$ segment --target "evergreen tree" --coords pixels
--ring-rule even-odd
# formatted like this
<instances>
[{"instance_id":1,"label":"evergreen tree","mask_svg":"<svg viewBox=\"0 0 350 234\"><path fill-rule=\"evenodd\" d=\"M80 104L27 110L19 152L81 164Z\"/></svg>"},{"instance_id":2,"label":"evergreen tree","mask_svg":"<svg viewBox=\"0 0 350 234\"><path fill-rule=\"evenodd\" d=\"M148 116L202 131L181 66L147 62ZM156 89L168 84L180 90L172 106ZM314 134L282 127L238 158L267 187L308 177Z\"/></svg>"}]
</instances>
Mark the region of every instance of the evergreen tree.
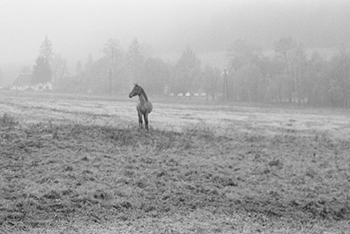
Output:
<instances>
[{"instance_id":1,"label":"evergreen tree","mask_svg":"<svg viewBox=\"0 0 350 234\"><path fill-rule=\"evenodd\" d=\"M46 83L46 82L50 81L52 76L52 72L50 66L48 62L44 57L40 56L39 56L36 61L36 63L33 68L32 77L32 84Z\"/></svg>"},{"instance_id":2,"label":"evergreen tree","mask_svg":"<svg viewBox=\"0 0 350 234\"><path fill-rule=\"evenodd\" d=\"M144 64L143 73L144 80L146 81L143 85L143 87L147 89L147 92L160 94L164 92L164 89L166 85L167 80L169 79L170 73L170 69L168 65L162 60L158 58L148 58L145 62Z\"/></svg>"},{"instance_id":3,"label":"evergreen tree","mask_svg":"<svg viewBox=\"0 0 350 234\"><path fill-rule=\"evenodd\" d=\"M240 39L234 42L228 52L229 66L229 78L226 84L229 91L224 95L230 100L244 100L252 98L252 87L260 84L256 83L252 84L253 81L258 83L259 79L257 74L251 75L254 73L247 73L248 68L254 68L254 72L258 73L260 72L256 72L257 66L256 66L261 60L262 55L259 47L250 44L244 40ZM252 75L252 77L249 76Z\"/></svg>"},{"instance_id":4,"label":"evergreen tree","mask_svg":"<svg viewBox=\"0 0 350 234\"><path fill-rule=\"evenodd\" d=\"M201 67L200 69L201 62L197 57L197 56L193 50L189 47L187 47L183 52L175 67L175 75L174 79L175 79L172 85L172 88L175 93L184 93L188 92L192 93L192 92L198 85L196 81L198 81L199 76L201 72Z\"/></svg>"},{"instance_id":5,"label":"evergreen tree","mask_svg":"<svg viewBox=\"0 0 350 234\"><path fill-rule=\"evenodd\" d=\"M44 83L51 81L52 76L52 72L50 64L51 63L52 55L52 44L48 37L46 36L40 48L39 55L33 68L32 77L32 82L33 84Z\"/></svg>"},{"instance_id":6,"label":"evergreen tree","mask_svg":"<svg viewBox=\"0 0 350 234\"><path fill-rule=\"evenodd\" d=\"M46 36L40 48L40 51L39 56L43 57L45 61L49 64L50 64L53 56L52 48L52 44L50 40L49 41L48 36Z\"/></svg>"}]
</instances>

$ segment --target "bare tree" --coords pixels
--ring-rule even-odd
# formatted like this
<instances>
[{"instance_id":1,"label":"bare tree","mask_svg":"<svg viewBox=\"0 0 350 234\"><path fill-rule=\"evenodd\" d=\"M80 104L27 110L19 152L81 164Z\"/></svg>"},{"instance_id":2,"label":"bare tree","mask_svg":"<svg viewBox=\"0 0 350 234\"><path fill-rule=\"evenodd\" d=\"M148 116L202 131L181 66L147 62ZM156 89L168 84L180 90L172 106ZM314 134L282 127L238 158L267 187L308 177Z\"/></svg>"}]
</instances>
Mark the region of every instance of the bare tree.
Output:
<instances>
[{"instance_id":1,"label":"bare tree","mask_svg":"<svg viewBox=\"0 0 350 234\"><path fill-rule=\"evenodd\" d=\"M56 53L53 57L52 62L52 66L51 64L53 76L53 82L57 83L61 82L64 77L68 75L68 71L66 61L61 55L57 54Z\"/></svg>"},{"instance_id":2,"label":"bare tree","mask_svg":"<svg viewBox=\"0 0 350 234\"><path fill-rule=\"evenodd\" d=\"M208 96L211 95L213 101L214 99L215 101L215 95L217 91L218 83L220 77L220 73L221 73L220 69L216 67L214 69L212 66L208 65L206 65L203 71L202 78L203 87L206 93L206 98L208 101Z\"/></svg>"},{"instance_id":3,"label":"bare tree","mask_svg":"<svg viewBox=\"0 0 350 234\"><path fill-rule=\"evenodd\" d=\"M201 62L197 57L197 56L193 50L189 47L187 47L183 52L181 56L176 65L176 74L177 74L175 82L175 87L178 87L179 92L180 91L189 92L191 97L193 90L197 84L198 87L199 86L197 83L199 77L201 72L201 67L200 69Z\"/></svg>"}]
</instances>

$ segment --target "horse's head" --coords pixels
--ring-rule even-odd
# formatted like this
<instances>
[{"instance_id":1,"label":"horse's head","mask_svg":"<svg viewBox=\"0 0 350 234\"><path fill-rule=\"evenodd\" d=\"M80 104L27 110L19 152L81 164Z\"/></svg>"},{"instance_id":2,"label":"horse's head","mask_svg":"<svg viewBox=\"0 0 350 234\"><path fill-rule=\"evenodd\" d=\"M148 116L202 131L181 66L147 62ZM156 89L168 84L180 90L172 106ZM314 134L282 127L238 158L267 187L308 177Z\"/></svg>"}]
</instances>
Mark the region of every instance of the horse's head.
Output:
<instances>
[{"instance_id":1,"label":"horse's head","mask_svg":"<svg viewBox=\"0 0 350 234\"><path fill-rule=\"evenodd\" d=\"M134 87L130 93L129 96L131 98L137 95L140 95L142 91L141 85L140 87L136 82L134 85Z\"/></svg>"}]
</instances>

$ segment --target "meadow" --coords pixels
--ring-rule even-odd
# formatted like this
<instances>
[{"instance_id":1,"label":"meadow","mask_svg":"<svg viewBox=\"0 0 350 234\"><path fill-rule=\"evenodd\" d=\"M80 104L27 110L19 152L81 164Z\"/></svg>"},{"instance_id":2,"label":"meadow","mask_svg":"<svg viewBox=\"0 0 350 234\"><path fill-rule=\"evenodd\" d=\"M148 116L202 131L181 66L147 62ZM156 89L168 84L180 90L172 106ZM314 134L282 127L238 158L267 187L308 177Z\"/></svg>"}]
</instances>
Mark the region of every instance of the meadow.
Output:
<instances>
[{"instance_id":1,"label":"meadow","mask_svg":"<svg viewBox=\"0 0 350 234\"><path fill-rule=\"evenodd\" d=\"M151 130L140 130L137 123L136 100L123 97L84 96L63 94L1 91L0 99L0 233L216 233L348 233L350 229L350 110L249 104L233 103L219 103L173 98L151 97L155 109L149 116Z\"/></svg>"}]
</instances>

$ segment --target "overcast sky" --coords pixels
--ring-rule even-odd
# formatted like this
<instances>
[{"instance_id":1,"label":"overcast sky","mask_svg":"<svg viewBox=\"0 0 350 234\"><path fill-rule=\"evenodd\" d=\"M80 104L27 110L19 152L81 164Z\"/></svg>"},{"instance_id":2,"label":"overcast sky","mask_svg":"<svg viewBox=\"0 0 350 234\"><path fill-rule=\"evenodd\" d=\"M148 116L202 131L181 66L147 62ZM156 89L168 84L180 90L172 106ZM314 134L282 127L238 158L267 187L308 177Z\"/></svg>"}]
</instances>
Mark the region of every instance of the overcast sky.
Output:
<instances>
[{"instance_id":1,"label":"overcast sky","mask_svg":"<svg viewBox=\"0 0 350 234\"><path fill-rule=\"evenodd\" d=\"M45 0L0 0L0 20L1 24L0 51L0 62L31 59L37 57L40 45L47 34L53 45L53 50L65 57L76 57L85 56L81 59L86 58L89 53L95 54L99 52L108 38L117 38L123 47L127 47L133 38L138 37L139 41L147 43L154 47L161 43L159 50L171 49L171 43L163 43L162 40L169 40L169 34L176 36L177 27L185 27L184 21L194 25L193 20L205 20L207 14L209 15L216 10L225 7L230 1L219 0L205 2L200 0L192 1L185 0L181 1L174 0L168 1L158 0Z\"/></svg>"},{"instance_id":2,"label":"overcast sky","mask_svg":"<svg viewBox=\"0 0 350 234\"><path fill-rule=\"evenodd\" d=\"M233 40L240 38L267 46L275 40L283 36L294 36L302 42L309 43L316 46L331 46L341 42L346 43L350 33L350 5L347 0L218 0L0 0L0 22L1 26L0 49L0 64L16 61L34 60L38 55L40 46L46 35L52 42L54 52L60 54L69 61L85 60L90 53L96 58L100 57L103 44L110 38L115 38L119 40L122 47L126 49L133 38L138 38L140 42L149 44L156 53L172 53L181 51L185 46L190 46L199 51L214 51L225 50Z\"/></svg>"}]
</instances>

